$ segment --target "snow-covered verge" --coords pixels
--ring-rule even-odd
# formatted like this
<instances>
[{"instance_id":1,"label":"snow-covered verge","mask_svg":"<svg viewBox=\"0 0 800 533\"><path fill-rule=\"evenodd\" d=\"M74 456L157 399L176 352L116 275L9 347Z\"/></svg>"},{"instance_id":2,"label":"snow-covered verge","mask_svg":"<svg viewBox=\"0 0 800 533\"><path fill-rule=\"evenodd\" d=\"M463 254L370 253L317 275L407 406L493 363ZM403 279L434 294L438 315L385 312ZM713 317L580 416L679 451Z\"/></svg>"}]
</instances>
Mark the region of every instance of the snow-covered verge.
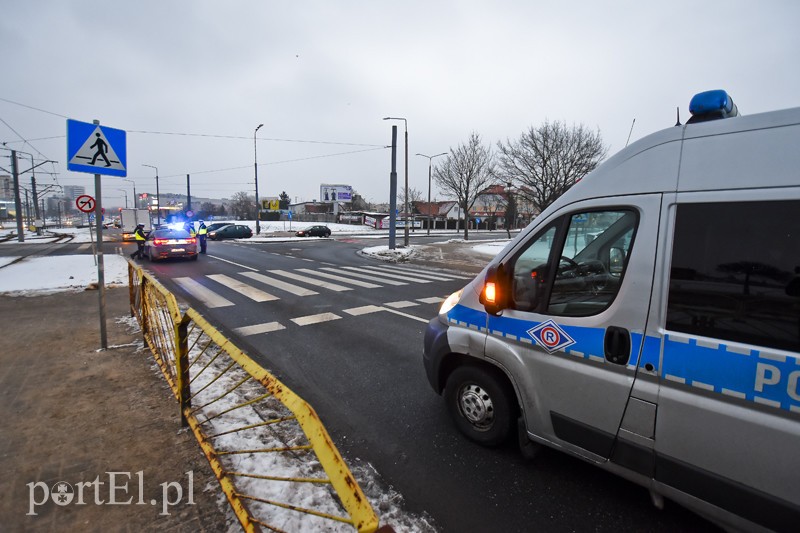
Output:
<instances>
[{"instance_id":1,"label":"snow-covered verge","mask_svg":"<svg viewBox=\"0 0 800 533\"><path fill-rule=\"evenodd\" d=\"M21 261L14 263L20 257L0 257L0 293L16 296L32 296L59 291L82 290L97 286L98 274L96 263L93 255L71 255L36 257L28 257ZM124 286L128 284L128 265L124 257L116 255L103 255L105 286Z\"/></svg>"}]
</instances>

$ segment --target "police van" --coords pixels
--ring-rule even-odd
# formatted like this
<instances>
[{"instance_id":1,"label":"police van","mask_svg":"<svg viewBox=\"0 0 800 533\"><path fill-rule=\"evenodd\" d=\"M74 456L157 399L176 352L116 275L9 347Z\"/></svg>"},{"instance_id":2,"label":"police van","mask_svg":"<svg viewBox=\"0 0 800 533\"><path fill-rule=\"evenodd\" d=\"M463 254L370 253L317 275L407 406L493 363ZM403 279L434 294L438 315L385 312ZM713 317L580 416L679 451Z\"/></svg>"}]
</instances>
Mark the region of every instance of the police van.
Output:
<instances>
[{"instance_id":1,"label":"police van","mask_svg":"<svg viewBox=\"0 0 800 533\"><path fill-rule=\"evenodd\" d=\"M573 186L498 254L478 277L446 300L424 334L424 364L430 385L442 396L459 430L479 444L498 445L517 433L523 453L531 456L542 444L567 452L647 487L657 507L669 498L730 529L800 531L800 107L742 117L726 91L707 91L692 98L688 123L652 134L623 149Z\"/></svg>"}]
</instances>

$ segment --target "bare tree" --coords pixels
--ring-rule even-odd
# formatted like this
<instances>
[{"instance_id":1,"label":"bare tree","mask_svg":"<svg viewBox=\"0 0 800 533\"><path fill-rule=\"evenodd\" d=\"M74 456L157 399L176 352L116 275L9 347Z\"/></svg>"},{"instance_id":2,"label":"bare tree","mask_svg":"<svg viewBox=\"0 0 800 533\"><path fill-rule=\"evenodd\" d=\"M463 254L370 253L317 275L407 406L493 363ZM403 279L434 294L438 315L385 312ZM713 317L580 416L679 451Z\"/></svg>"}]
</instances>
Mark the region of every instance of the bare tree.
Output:
<instances>
[{"instance_id":1,"label":"bare tree","mask_svg":"<svg viewBox=\"0 0 800 533\"><path fill-rule=\"evenodd\" d=\"M465 216L464 233L464 239L468 240L469 213L481 191L494 181L494 156L490 147L484 146L479 135L473 131L466 144L461 144L456 149L451 148L447 158L434 169L433 178L438 187L455 198L459 207Z\"/></svg>"},{"instance_id":2,"label":"bare tree","mask_svg":"<svg viewBox=\"0 0 800 533\"><path fill-rule=\"evenodd\" d=\"M413 210L413 204L423 200L423 194L420 190L410 187L408 190L408 200L409 210ZM402 188L398 188L397 195L397 206L405 206L405 189L401 187Z\"/></svg>"},{"instance_id":3,"label":"bare tree","mask_svg":"<svg viewBox=\"0 0 800 533\"><path fill-rule=\"evenodd\" d=\"M255 197L250 195L243 191L232 194L230 202L231 211L233 216L240 220L245 219L255 219Z\"/></svg>"},{"instance_id":4,"label":"bare tree","mask_svg":"<svg viewBox=\"0 0 800 533\"><path fill-rule=\"evenodd\" d=\"M529 201L540 211L545 209L582 177L592 171L607 154L607 149L604 145L599 131L591 132L582 125L569 128L563 123L558 121L553 123L546 122L537 128L532 127L515 141L498 142L498 175L501 181L512 182L518 187L517 194Z\"/></svg>"}]
</instances>

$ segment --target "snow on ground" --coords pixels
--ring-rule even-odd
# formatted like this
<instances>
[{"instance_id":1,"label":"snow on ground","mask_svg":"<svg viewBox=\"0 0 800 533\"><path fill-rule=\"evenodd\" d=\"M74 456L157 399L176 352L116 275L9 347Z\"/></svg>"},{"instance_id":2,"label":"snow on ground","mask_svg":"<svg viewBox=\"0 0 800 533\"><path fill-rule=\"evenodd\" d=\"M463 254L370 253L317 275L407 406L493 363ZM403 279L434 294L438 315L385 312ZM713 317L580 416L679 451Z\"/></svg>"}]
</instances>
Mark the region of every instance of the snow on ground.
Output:
<instances>
[{"instance_id":1,"label":"snow on ground","mask_svg":"<svg viewBox=\"0 0 800 533\"><path fill-rule=\"evenodd\" d=\"M0 266L7 265L0 270L0 293L20 296L70 290L83 290L92 284L97 284L97 268L93 254L80 255L49 256L30 258L11 264L11 260L20 259L16 257L0 257ZM104 279L107 286L128 285L128 264L122 256L114 255L104 255Z\"/></svg>"}]
</instances>

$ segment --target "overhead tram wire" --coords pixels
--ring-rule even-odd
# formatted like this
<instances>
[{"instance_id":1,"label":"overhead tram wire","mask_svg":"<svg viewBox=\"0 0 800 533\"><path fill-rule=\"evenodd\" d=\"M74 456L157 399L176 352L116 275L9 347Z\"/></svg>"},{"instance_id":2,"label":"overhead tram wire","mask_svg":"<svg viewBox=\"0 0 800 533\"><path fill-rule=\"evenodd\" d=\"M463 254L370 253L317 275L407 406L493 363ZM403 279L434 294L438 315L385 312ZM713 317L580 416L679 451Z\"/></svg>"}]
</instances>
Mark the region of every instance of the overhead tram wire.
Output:
<instances>
[{"instance_id":1,"label":"overhead tram wire","mask_svg":"<svg viewBox=\"0 0 800 533\"><path fill-rule=\"evenodd\" d=\"M266 141L332 145L366 147L367 149L308 157L260 164L261 166L283 164L338 156L386 149L390 146L373 144L310 140L267 138L257 138ZM166 135L177 136L243 140L249 140L249 137L211 134L202 134L179 132L162 132L142 130L125 130L129 133L152 135ZM43 113L67 119L71 117L0 97L0 100L8 103ZM204 174L240 170L244 169L249 167L234 167L222 169L192 172L189 174ZM1 118L0 119L3 123L20 138L22 142L29 145L41 156L46 159L50 159L33 146ZM162 178L183 177L184 173L180 174L161 176ZM66 136L56 136L43 139L61 138Z\"/></svg>"},{"instance_id":2,"label":"overhead tram wire","mask_svg":"<svg viewBox=\"0 0 800 533\"><path fill-rule=\"evenodd\" d=\"M37 153L43 158L50 161L52 166L57 163L49 158L35 147L0 116L0 121L20 139L23 144L29 146ZM54 180L56 185L60 185L58 181L59 172L52 172L54 173L49 173ZM54 166L53 170L56 170Z\"/></svg>"},{"instance_id":3,"label":"overhead tram wire","mask_svg":"<svg viewBox=\"0 0 800 533\"><path fill-rule=\"evenodd\" d=\"M240 140L250 140L250 137L213 134L205 134L178 132L165 132L138 130L126 130L129 133L160 135L199 137ZM379 148L385 148L382 145L359 143L327 141L292 139L270 138L260 137L256 140L266 141L300 143L334 145L353 146L358 146Z\"/></svg>"},{"instance_id":4,"label":"overhead tram wire","mask_svg":"<svg viewBox=\"0 0 800 533\"><path fill-rule=\"evenodd\" d=\"M125 130L129 133L161 135L184 136L202 137L226 139L238 139L249 140L251 137L211 134L203 134L180 132L164 132L141 130ZM385 146L372 144L309 140L269 138L258 138L258 140L262 140L280 142L286 142L335 145L356 146L382 148ZM66 119L70 119L70 117L65 115L53 112L32 106L0 97L0 101L6 102L15 105ZM59 136L53 138L64 137Z\"/></svg>"},{"instance_id":5,"label":"overhead tram wire","mask_svg":"<svg viewBox=\"0 0 800 533\"><path fill-rule=\"evenodd\" d=\"M381 146L379 147L360 150L313 156L302 158L271 162L267 163L262 163L258 166L276 165L317 159L347 155L366 152L381 150L388 148L387 146ZM233 167L228 168L209 170L189 172L192 176L202 174L206 174L220 172L234 171L238 170L249 169L249 165L245 166ZM160 178L185 177L186 173L178 174L161 176Z\"/></svg>"},{"instance_id":6,"label":"overhead tram wire","mask_svg":"<svg viewBox=\"0 0 800 533\"><path fill-rule=\"evenodd\" d=\"M31 106L0 97L0 101L2 101L22 107L48 114L67 119L71 118L70 117L49 111L38 108Z\"/></svg>"}]
</instances>

